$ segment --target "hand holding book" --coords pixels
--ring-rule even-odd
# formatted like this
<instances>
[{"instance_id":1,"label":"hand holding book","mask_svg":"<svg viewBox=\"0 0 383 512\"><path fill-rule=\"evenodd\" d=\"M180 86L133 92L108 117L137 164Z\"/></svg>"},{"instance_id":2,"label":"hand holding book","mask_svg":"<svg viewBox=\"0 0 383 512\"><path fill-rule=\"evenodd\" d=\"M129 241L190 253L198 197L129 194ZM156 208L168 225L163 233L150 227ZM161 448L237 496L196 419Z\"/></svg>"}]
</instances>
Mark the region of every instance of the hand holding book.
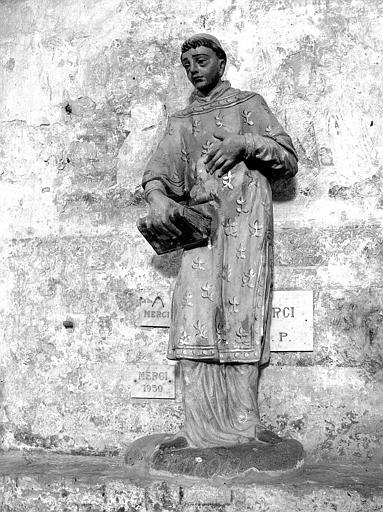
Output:
<instances>
[{"instance_id":1,"label":"hand holding book","mask_svg":"<svg viewBox=\"0 0 383 512\"><path fill-rule=\"evenodd\" d=\"M211 219L199 213L193 209L178 204L162 194L165 199L157 208L152 202L149 215L139 219L137 225L139 230L158 254L161 254L177 250L182 248L187 249L207 244L210 235L211 223Z\"/></svg>"},{"instance_id":2,"label":"hand holding book","mask_svg":"<svg viewBox=\"0 0 383 512\"><path fill-rule=\"evenodd\" d=\"M161 236L165 235L169 237L177 237L182 234L180 230L176 225L174 220L180 205L167 196L160 190L152 190L147 197L150 207L149 215L145 217L145 229L154 236Z\"/></svg>"}]
</instances>

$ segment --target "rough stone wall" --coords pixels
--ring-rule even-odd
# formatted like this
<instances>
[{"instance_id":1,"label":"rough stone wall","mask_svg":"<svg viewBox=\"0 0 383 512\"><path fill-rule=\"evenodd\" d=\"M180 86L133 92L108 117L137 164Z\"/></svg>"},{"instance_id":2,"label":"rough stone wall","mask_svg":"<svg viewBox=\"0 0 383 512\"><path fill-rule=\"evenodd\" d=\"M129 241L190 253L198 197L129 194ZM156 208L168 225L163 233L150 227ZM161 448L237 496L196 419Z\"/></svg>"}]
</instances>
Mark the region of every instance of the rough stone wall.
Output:
<instances>
[{"instance_id":1,"label":"rough stone wall","mask_svg":"<svg viewBox=\"0 0 383 512\"><path fill-rule=\"evenodd\" d=\"M382 460L383 409L382 176L382 2L374 0L206 0L186 2L179 0L3 0L0 4L0 191L1 235L0 285L2 447L40 447L72 452L111 453L122 450L131 439L157 431L176 431L183 420L180 399L148 402L131 400L128 365L137 362L165 363L167 332L163 329L144 329L134 325L141 298L169 289L177 272L178 257L156 257L135 229L135 220L146 211L139 183L146 160L161 135L168 114L185 104L189 88L179 61L179 46L187 34L209 30L222 40L229 57L227 76L234 86L261 92L292 136L300 157L300 172L294 183L275 190L276 266L275 289L314 289L314 353L274 354L261 380L260 403L265 422L301 440L313 459L337 458ZM63 320L74 321L74 330L64 329Z\"/></svg>"}]
</instances>

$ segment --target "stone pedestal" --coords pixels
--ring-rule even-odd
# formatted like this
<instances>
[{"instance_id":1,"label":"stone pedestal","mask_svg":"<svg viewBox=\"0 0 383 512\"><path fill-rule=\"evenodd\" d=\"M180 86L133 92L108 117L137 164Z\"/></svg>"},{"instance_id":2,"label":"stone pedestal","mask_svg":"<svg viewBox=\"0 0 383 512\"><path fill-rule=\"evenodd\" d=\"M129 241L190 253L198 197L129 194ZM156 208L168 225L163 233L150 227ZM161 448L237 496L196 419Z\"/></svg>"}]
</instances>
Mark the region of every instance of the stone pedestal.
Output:
<instances>
[{"instance_id":1,"label":"stone pedestal","mask_svg":"<svg viewBox=\"0 0 383 512\"><path fill-rule=\"evenodd\" d=\"M130 445L125 456L127 466L145 468L151 475L180 475L191 478L207 479L212 481L239 482L245 483L262 481L266 479L279 479L302 469L304 461L304 453L302 445L298 441L291 439L281 439L274 444L256 441L228 447L218 447L201 449L188 447L186 441L181 438L170 448L163 441L170 436L164 434L157 434L139 439Z\"/></svg>"}]
</instances>

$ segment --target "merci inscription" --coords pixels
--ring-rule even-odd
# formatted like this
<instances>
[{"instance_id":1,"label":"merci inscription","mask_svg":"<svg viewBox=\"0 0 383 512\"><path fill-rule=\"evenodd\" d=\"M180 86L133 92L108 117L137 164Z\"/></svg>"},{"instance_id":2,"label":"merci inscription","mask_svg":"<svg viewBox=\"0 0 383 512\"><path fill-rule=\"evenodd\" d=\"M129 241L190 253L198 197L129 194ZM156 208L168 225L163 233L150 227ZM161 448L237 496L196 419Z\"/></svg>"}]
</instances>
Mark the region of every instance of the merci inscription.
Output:
<instances>
[{"instance_id":1,"label":"merci inscription","mask_svg":"<svg viewBox=\"0 0 383 512\"><path fill-rule=\"evenodd\" d=\"M271 351L313 351L313 291L290 290L292 291L274 291L273 298L271 329L270 335Z\"/></svg>"},{"instance_id":2,"label":"merci inscription","mask_svg":"<svg viewBox=\"0 0 383 512\"><path fill-rule=\"evenodd\" d=\"M169 364L167 365L143 365L131 365L129 368L129 374L131 382L131 398L171 399L175 399L175 366Z\"/></svg>"},{"instance_id":3,"label":"merci inscription","mask_svg":"<svg viewBox=\"0 0 383 512\"><path fill-rule=\"evenodd\" d=\"M140 308L139 321L138 325L145 327L170 327L170 300L168 296L164 294L158 295L153 299L144 299L141 304Z\"/></svg>"}]
</instances>

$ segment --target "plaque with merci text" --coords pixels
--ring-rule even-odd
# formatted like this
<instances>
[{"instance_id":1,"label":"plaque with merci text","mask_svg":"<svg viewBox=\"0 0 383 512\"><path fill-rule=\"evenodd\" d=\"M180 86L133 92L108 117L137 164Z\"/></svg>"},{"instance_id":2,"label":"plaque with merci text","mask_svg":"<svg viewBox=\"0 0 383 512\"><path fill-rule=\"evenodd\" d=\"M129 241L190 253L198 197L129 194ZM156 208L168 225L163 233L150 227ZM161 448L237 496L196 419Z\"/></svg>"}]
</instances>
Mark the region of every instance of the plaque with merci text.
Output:
<instances>
[{"instance_id":1,"label":"plaque with merci text","mask_svg":"<svg viewBox=\"0 0 383 512\"><path fill-rule=\"evenodd\" d=\"M273 296L272 314L270 338L271 350L275 352L282 351L313 351L313 291L292 290L290 291L274 291Z\"/></svg>"},{"instance_id":2,"label":"plaque with merci text","mask_svg":"<svg viewBox=\"0 0 383 512\"><path fill-rule=\"evenodd\" d=\"M140 364L138 365L130 365L128 369L129 373L129 378L131 385L131 398L164 399L175 399L175 365L168 365Z\"/></svg>"},{"instance_id":3,"label":"plaque with merci text","mask_svg":"<svg viewBox=\"0 0 383 512\"><path fill-rule=\"evenodd\" d=\"M143 299L141 303L139 315L139 325L143 327L170 327L170 300L168 294L161 294L153 298Z\"/></svg>"}]
</instances>

